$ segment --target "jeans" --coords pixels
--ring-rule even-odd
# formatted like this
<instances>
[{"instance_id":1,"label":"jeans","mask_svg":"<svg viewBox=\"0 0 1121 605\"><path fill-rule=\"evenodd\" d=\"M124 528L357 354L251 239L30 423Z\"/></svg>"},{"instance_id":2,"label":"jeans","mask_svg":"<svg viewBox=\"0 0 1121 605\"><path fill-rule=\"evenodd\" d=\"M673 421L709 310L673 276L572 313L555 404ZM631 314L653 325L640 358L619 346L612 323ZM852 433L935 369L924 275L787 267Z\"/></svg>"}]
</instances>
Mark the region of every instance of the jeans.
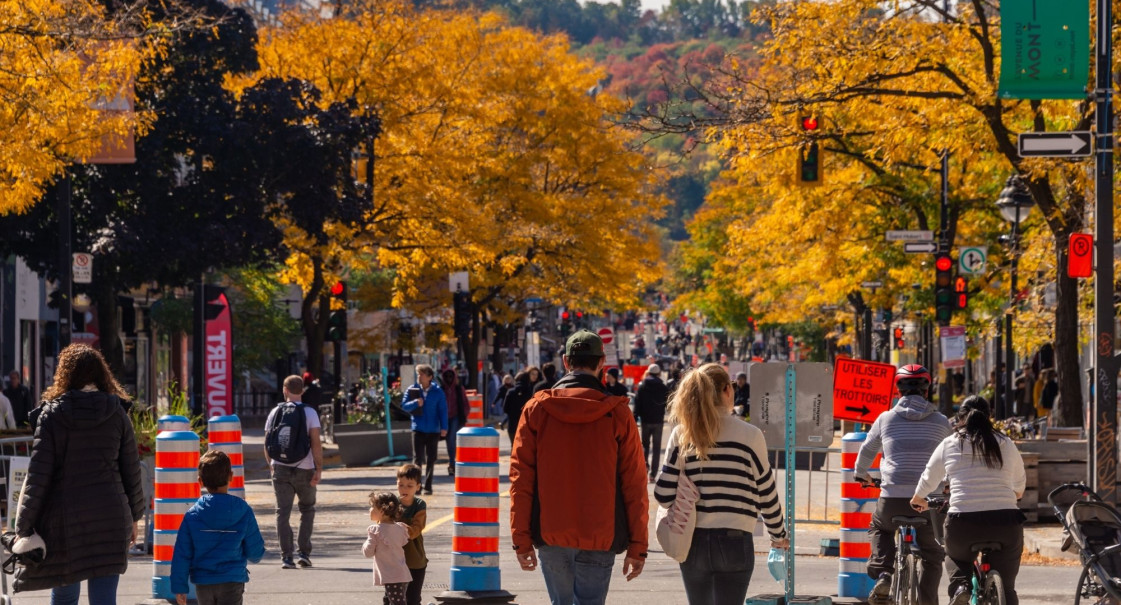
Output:
<instances>
[{"instance_id":1,"label":"jeans","mask_svg":"<svg viewBox=\"0 0 1121 605\"><path fill-rule=\"evenodd\" d=\"M545 545L538 548L538 555L551 605L601 605L605 603L615 559L615 554L609 551L595 551Z\"/></svg>"},{"instance_id":2,"label":"jeans","mask_svg":"<svg viewBox=\"0 0 1121 605\"><path fill-rule=\"evenodd\" d=\"M309 556L312 551L311 539L315 514L316 494L316 487L310 484L316 472L312 469L301 469L274 463L272 471L272 484L277 503L276 512L277 533L282 557L293 556L293 533L290 522L294 498L298 499L298 505L301 517L298 534L298 551Z\"/></svg>"},{"instance_id":3,"label":"jeans","mask_svg":"<svg viewBox=\"0 0 1121 605\"><path fill-rule=\"evenodd\" d=\"M651 478L655 478L660 469L661 447L662 435L664 423L656 423L643 421L641 428L641 437L644 453L644 457L647 463L648 474Z\"/></svg>"},{"instance_id":4,"label":"jeans","mask_svg":"<svg viewBox=\"0 0 1121 605\"><path fill-rule=\"evenodd\" d=\"M880 498L872 517L869 533L872 550L867 569L868 575L873 578L878 578L881 572L895 573L895 532L898 526L891 522L892 516L922 516L932 521L932 513L919 514L911 507L908 498ZM922 561L919 577L918 593L920 602L924 605L938 605L938 587L940 582L945 554L937 539L936 533L932 522L928 522L926 526L916 528L916 537Z\"/></svg>"},{"instance_id":5,"label":"jeans","mask_svg":"<svg viewBox=\"0 0 1121 605\"><path fill-rule=\"evenodd\" d=\"M120 575L114 574L87 579L88 601L90 605L116 605L116 594ZM81 582L53 588L51 592L51 605L77 605L80 598Z\"/></svg>"},{"instance_id":6,"label":"jeans","mask_svg":"<svg viewBox=\"0 0 1121 605\"><path fill-rule=\"evenodd\" d=\"M457 416L448 419L448 432L446 438L446 444L449 461L449 468L454 468L456 457L456 434L458 430L464 426L462 420Z\"/></svg>"},{"instance_id":7,"label":"jeans","mask_svg":"<svg viewBox=\"0 0 1121 605\"><path fill-rule=\"evenodd\" d=\"M240 582L228 582L226 583L204 585L196 585L197 605L242 605L245 584Z\"/></svg>"},{"instance_id":8,"label":"jeans","mask_svg":"<svg viewBox=\"0 0 1121 605\"><path fill-rule=\"evenodd\" d=\"M1018 595L1015 587L1023 549L1023 526L1019 524L1003 525L973 522L964 518L952 516L946 519L945 531L947 566L950 570L949 585L949 593L951 598L959 585L970 589L975 555L971 549L972 544L982 542L1000 542L1003 548L997 552L990 552L987 559L992 569L1000 574L1004 586L1006 605L1018 605ZM967 518L969 513L963 513Z\"/></svg>"},{"instance_id":9,"label":"jeans","mask_svg":"<svg viewBox=\"0 0 1121 605\"><path fill-rule=\"evenodd\" d=\"M426 469L424 487L425 490L431 491L434 471L440 439L439 433L433 433L413 432L414 446L414 463L419 467Z\"/></svg>"},{"instance_id":10,"label":"jeans","mask_svg":"<svg viewBox=\"0 0 1121 605\"><path fill-rule=\"evenodd\" d=\"M679 565L689 605L742 605L745 600L755 561L752 533L739 530L695 528L687 559Z\"/></svg>"}]
</instances>

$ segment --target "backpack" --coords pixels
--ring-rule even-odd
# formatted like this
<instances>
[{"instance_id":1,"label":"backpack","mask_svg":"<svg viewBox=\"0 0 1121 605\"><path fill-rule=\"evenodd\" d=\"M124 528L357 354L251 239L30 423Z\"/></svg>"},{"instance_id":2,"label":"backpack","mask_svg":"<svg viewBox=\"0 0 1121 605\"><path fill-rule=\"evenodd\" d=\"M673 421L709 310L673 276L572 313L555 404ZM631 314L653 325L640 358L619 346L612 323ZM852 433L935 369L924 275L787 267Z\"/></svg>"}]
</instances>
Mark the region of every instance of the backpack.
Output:
<instances>
[{"instance_id":1,"label":"backpack","mask_svg":"<svg viewBox=\"0 0 1121 605\"><path fill-rule=\"evenodd\" d=\"M265 438L265 446L269 457L273 460L286 464L296 464L306 457L311 449L304 404L300 402L283 402L278 405L272 424L268 428Z\"/></svg>"}]
</instances>

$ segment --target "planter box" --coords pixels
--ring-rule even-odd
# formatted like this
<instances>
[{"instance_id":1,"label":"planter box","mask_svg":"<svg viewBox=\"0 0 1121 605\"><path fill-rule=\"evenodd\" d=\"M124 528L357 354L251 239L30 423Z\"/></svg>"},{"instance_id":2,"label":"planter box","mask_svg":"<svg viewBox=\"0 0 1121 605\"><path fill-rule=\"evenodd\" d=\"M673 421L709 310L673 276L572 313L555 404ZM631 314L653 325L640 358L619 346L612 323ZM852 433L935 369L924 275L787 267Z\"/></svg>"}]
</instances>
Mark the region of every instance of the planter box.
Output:
<instances>
[{"instance_id":1,"label":"planter box","mask_svg":"<svg viewBox=\"0 0 1121 605\"><path fill-rule=\"evenodd\" d=\"M373 461L389 455L387 432L383 425L360 424L335 424L334 429L334 438L344 466L367 466ZM411 459L413 454L411 430L407 428L395 429L393 435L394 455L403 455Z\"/></svg>"}]
</instances>

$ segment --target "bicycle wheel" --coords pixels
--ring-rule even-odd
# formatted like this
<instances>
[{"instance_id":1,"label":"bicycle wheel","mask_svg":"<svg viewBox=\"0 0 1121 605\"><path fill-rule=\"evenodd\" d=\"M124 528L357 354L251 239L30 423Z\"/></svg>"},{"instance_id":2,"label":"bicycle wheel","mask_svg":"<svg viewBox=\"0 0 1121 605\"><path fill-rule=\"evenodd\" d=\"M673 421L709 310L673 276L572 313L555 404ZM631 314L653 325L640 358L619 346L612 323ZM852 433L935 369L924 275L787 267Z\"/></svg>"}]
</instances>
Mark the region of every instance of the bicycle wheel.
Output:
<instances>
[{"instance_id":1,"label":"bicycle wheel","mask_svg":"<svg viewBox=\"0 0 1121 605\"><path fill-rule=\"evenodd\" d=\"M915 567L915 556L908 554L903 557L898 563L893 580L892 601L893 605L917 605L917 599L913 596L916 588Z\"/></svg>"},{"instance_id":2,"label":"bicycle wheel","mask_svg":"<svg viewBox=\"0 0 1121 605\"><path fill-rule=\"evenodd\" d=\"M908 589L906 596L907 598L904 602L908 605L919 605L919 595L918 597L919 581L918 574L919 572L920 560L918 556L914 554L908 554L906 562L906 570Z\"/></svg>"},{"instance_id":3,"label":"bicycle wheel","mask_svg":"<svg viewBox=\"0 0 1121 605\"><path fill-rule=\"evenodd\" d=\"M990 571L986 577L982 597L980 603L987 605L1006 605L1006 600L1004 587L1002 578L997 571Z\"/></svg>"}]
</instances>

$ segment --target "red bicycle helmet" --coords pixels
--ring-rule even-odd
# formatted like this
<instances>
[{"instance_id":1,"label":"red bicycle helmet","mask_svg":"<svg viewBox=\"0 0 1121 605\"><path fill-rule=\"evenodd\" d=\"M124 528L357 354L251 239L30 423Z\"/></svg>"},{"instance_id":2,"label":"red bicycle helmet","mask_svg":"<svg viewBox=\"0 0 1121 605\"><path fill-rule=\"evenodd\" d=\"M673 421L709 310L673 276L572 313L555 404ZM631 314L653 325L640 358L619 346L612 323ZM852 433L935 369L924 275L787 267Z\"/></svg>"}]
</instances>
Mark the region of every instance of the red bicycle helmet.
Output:
<instances>
[{"instance_id":1,"label":"red bicycle helmet","mask_svg":"<svg viewBox=\"0 0 1121 605\"><path fill-rule=\"evenodd\" d=\"M894 378L896 387L901 395L916 394L925 395L929 388L931 383L931 376L928 370L921 365L915 364L909 364L898 369Z\"/></svg>"}]
</instances>

